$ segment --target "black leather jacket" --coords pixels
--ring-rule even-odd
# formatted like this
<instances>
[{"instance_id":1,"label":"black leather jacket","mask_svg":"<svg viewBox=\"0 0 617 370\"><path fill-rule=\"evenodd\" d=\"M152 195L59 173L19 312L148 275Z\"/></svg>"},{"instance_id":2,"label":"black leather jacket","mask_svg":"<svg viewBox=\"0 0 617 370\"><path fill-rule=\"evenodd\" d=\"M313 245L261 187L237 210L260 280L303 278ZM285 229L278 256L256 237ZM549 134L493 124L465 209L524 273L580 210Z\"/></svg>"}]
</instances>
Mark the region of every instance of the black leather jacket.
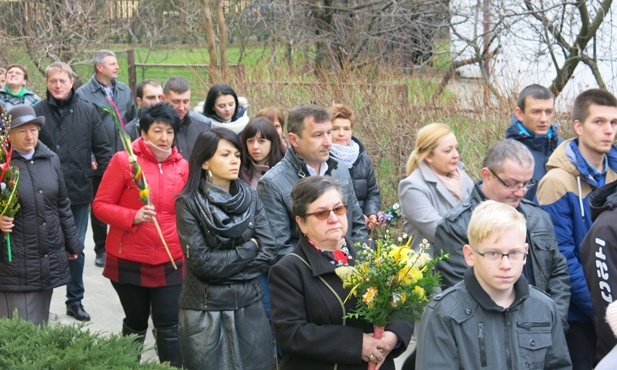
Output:
<instances>
[{"instance_id":1,"label":"black leather jacket","mask_svg":"<svg viewBox=\"0 0 617 370\"><path fill-rule=\"evenodd\" d=\"M235 310L246 306L260 299L264 293L258 277L269 270L276 258L274 240L272 236L263 205L254 190L239 180L235 180L235 186L242 187L250 198L250 214L246 228L235 237L221 243L216 230L209 228L204 212L216 212L215 208L201 190L191 198L182 197L177 200L176 207L177 228L187 267L179 300L179 308L184 309L210 311ZM258 247L250 238L255 238L258 242ZM227 224L227 228L235 226Z\"/></svg>"},{"instance_id":2,"label":"black leather jacket","mask_svg":"<svg viewBox=\"0 0 617 370\"><path fill-rule=\"evenodd\" d=\"M523 272L529 283L549 294L555 302L564 326L567 327L567 319L570 297L570 283L566 260L559 250L552 222L549 215L537 205L523 198L516 209L525 216L527 229L527 242L529 246L529 255ZM440 250L449 254L449 258L438 263L437 268L443 278L443 287L448 288L462 280L467 266L463 256L462 247L468 243L467 234L467 228L473 210L482 202L487 199L480 190L481 180L475 184L470 196L449 212L439 223L436 230L435 252L439 254Z\"/></svg>"}]
</instances>

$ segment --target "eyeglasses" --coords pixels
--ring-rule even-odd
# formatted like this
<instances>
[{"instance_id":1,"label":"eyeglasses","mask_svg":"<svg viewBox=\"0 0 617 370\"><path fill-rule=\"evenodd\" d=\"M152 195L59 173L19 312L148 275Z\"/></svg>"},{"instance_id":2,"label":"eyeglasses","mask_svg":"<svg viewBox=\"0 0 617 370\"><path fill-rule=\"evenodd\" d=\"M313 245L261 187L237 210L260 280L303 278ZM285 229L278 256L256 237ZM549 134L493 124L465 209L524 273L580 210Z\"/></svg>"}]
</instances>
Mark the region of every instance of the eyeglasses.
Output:
<instances>
[{"instance_id":1,"label":"eyeglasses","mask_svg":"<svg viewBox=\"0 0 617 370\"><path fill-rule=\"evenodd\" d=\"M513 262L521 262L525 260L528 252L518 251L512 251L508 253L503 253L492 251L484 252L480 252L470 246L471 250L481 256L487 260L492 262L496 262L501 261L504 257L508 257L509 260Z\"/></svg>"},{"instance_id":2,"label":"eyeglasses","mask_svg":"<svg viewBox=\"0 0 617 370\"><path fill-rule=\"evenodd\" d=\"M330 216L330 212L332 212L337 216L342 216L346 214L347 206L345 205L340 205L330 210L323 210L315 212L305 214L305 217L314 216L319 220L325 220Z\"/></svg>"},{"instance_id":3,"label":"eyeglasses","mask_svg":"<svg viewBox=\"0 0 617 370\"><path fill-rule=\"evenodd\" d=\"M502 179L490 168L488 168L489 170L498 180L505 188L510 190L514 192L518 190L522 190L526 191L530 190L534 185L535 187L536 181L532 179L530 179L526 184L520 185L511 185L507 183Z\"/></svg>"}]
</instances>

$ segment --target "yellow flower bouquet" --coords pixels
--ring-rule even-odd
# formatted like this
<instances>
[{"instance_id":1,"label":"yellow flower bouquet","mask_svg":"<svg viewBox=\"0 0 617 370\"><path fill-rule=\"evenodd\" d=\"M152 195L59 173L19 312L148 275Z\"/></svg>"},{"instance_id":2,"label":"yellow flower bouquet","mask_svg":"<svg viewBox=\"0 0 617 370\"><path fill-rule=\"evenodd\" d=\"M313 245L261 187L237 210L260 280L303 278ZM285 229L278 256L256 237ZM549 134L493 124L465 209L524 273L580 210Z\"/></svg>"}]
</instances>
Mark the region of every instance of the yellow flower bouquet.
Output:
<instances>
[{"instance_id":1,"label":"yellow flower bouquet","mask_svg":"<svg viewBox=\"0 0 617 370\"><path fill-rule=\"evenodd\" d=\"M373 337L381 338L385 326L396 314L397 318L415 321L420 317L428 301L429 297L439 283L440 275L434 271L435 264L448 256L443 254L437 257L432 257L426 252L430 246L425 240L421 243L418 252L410 247L411 237L404 244L400 245L406 237L398 238L399 245L393 241L387 230L385 237L374 240L377 248L374 249L365 244L356 243L355 247L360 248L353 266L342 266L337 268L336 272L343 282L343 286L351 288L348 298L352 295L358 297L356 309L345 317L364 319L375 327Z\"/></svg>"}]
</instances>

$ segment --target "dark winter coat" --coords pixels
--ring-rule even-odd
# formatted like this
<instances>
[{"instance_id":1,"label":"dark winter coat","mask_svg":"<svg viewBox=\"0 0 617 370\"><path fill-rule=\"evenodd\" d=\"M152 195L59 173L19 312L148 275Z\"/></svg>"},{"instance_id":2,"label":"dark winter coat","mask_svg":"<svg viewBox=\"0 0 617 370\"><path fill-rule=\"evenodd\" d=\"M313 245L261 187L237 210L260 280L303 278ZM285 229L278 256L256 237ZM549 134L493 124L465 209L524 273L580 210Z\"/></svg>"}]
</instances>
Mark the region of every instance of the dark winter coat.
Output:
<instances>
[{"instance_id":1,"label":"dark winter coat","mask_svg":"<svg viewBox=\"0 0 617 370\"><path fill-rule=\"evenodd\" d=\"M347 318L344 322L343 317L356 307L356 298L352 296L348 299L350 288L343 288L342 280L335 272L335 267L302 236L293 253L285 256L270 270L269 279L271 298L271 315L277 341L283 352L281 370L365 370L368 364L362 360L362 349L363 333L373 333L373 326L364 320ZM394 358L405 352L413 331L413 324L407 321L395 320L386 325L385 330L394 332L398 336L400 345L391 352L380 369L394 369ZM349 248L352 257L357 257L357 248ZM353 240L347 239L347 245L353 245Z\"/></svg>"},{"instance_id":2,"label":"dark winter coat","mask_svg":"<svg viewBox=\"0 0 617 370\"><path fill-rule=\"evenodd\" d=\"M179 302L180 309L211 311L229 311L245 307L259 300L263 295L263 289L257 277L267 272L276 260L276 249L264 208L255 191L239 179L231 183L230 193L203 179L200 189L193 197L180 197L176 203L176 213L178 232L182 249L185 257L186 271ZM257 239L257 246L251 239Z\"/></svg>"},{"instance_id":3,"label":"dark winter coat","mask_svg":"<svg viewBox=\"0 0 617 370\"><path fill-rule=\"evenodd\" d=\"M558 311L565 327L567 327L566 319L570 302L570 280L567 268L566 260L559 250L550 216L537 205L523 198L516 209L525 217L527 230L526 241L529 246L529 254L523 272L529 283L549 294L556 304ZM468 244L467 231L473 210L486 199L480 188L482 182L476 182L470 196L449 212L444 217L439 223L436 231L435 252L436 256L442 251L449 254L449 258L439 262L436 268L442 275L443 283L446 288L450 287L462 280L465 272L468 268L462 251L463 245Z\"/></svg>"},{"instance_id":4,"label":"dark winter coat","mask_svg":"<svg viewBox=\"0 0 617 370\"><path fill-rule=\"evenodd\" d=\"M45 124L39 133L39 140L57 154L60 160L69 197L73 206L91 203L93 197L92 182L93 172L91 162L93 153L100 168L104 170L111 159L112 154L109 141L103 127L101 120L94 107L78 98L74 91L66 102L58 102L47 92L47 98L33 108L37 114L45 117Z\"/></svg>"},{"instance_id":5,"label":"dark winter coat","mask_svg":"<svg viewBox=\"0 0 617 370\"><path fill-rule=\"evenodd\" d=\"M518 141L527 147L530 151L534 159L534 170L532 178L537 184L547 172L546 164L552 153L563 140L558 135L557 126L550 126L549 131L545 134L531 134L513 114L510 126L506 129L506 139L512 139ZM531 201L534 201L537 188L537 185L526 192L525 198Z\"/></svg>"},{"instance_id":6,"label":"dark winter coat","mask_svg":"<svg viewBox=\"0 0 617 370\"><path fill-rule=\"evenodd\" d=\"M359 145L359 154L351 169L349 169L353 184L356 197L360 207L363 211L363 214L368 216L373 215L377 215L381 207L380 192L376 179L373 166L369 157L362 143L355 138L351 138Z\"/></svg>"},{"instance_id":7,"label":"dark winter coat","mask_svg":"<svg viewBox=\"0 0 617 370\"><path fill-rule=\"evenodd\" d=\"M64 183L64 178L58 157L42 143L38 142L32 159L26 160L15 151L13 152L11 164L19 168L20 176L18 187L20 208L14 217L14 227L10 235L12 255L12 262L8 262L7 241L3 240L0 252L0 290L22 292L50 289L67 284L71 280L70 276L67 253L76 254L81 253L83 247L79 241L75 224L70 208L70 203Z\"/></svg>"},{"instance_id":8,"label":"dark winter coat","mask_svg":"<svg viewBox=\"0 0 617 370\"><path fill-rule=\"evenodd\" d=\"M111 146L112 155L117 152L123 150L119 134L119 129L112 116L106 109L114 109L110 105L106 98L106 94L96 79L94 74L89 81L80 87L77 92L80 98L94 106L102 120L104 130L107 134L108 140ZM137 110L134 97L132 92L128 86L116 80L113 86L113 99L116 104L125 123L131 121L137 114ZM100 168L94 172L100 176L105 170Z\"/></svg>"},{"instance_id":9,"label":"dark winter coat","mask_svg":"<svg viewBox=\"0 0 617 370\"><path fill-rule=\"evenodd\" d=\"M585 277L590 294L594 313L594 321L597 337L597 343L596 360L600 360L605 357L617 343L617 339L610 327L605 320L607 306L617 299L617 181L613 182L595 190L589 195L589 206L594 222L581 244L580 248L581 260Z\"/></svg>"}]
</instances>

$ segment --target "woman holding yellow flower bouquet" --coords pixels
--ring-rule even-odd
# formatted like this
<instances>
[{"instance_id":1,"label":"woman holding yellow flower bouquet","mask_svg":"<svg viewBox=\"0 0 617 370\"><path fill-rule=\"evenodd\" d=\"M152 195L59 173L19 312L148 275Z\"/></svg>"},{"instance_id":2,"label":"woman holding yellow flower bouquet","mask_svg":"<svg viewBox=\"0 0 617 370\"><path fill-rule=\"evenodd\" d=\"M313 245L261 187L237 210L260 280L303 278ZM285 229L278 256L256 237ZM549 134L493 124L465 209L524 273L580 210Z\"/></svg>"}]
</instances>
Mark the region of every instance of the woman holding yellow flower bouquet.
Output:
<instances>
[{"instance_id":1,"label":"woman holding yellow flower bouquet","mask_svg":"<svg viewBox=\"0 0 617 370\"><path fill-rule=\"evenodd\" d=\"M352 248L353 241L345 238L347 227L345 197L337 180L331 177L311 176L299 181L291 193L295 218L303 235L293 252L283 258L270 270L271 310L276 339L283 356L281 369L310 370L331 369L337 363L339 370L366 369L369 362L376 364L379 369L395 369L393 359L404 352L412 334L413 324L407 321L394 321L387 323L382 339L373 338L373 325L365 320L344 317L356 307L357 300L355 296L350 296L350 288L345 288L341 279L334 271L339 267L353 265L357 254L357 248Z\"/></svg>"}]
</instances>

